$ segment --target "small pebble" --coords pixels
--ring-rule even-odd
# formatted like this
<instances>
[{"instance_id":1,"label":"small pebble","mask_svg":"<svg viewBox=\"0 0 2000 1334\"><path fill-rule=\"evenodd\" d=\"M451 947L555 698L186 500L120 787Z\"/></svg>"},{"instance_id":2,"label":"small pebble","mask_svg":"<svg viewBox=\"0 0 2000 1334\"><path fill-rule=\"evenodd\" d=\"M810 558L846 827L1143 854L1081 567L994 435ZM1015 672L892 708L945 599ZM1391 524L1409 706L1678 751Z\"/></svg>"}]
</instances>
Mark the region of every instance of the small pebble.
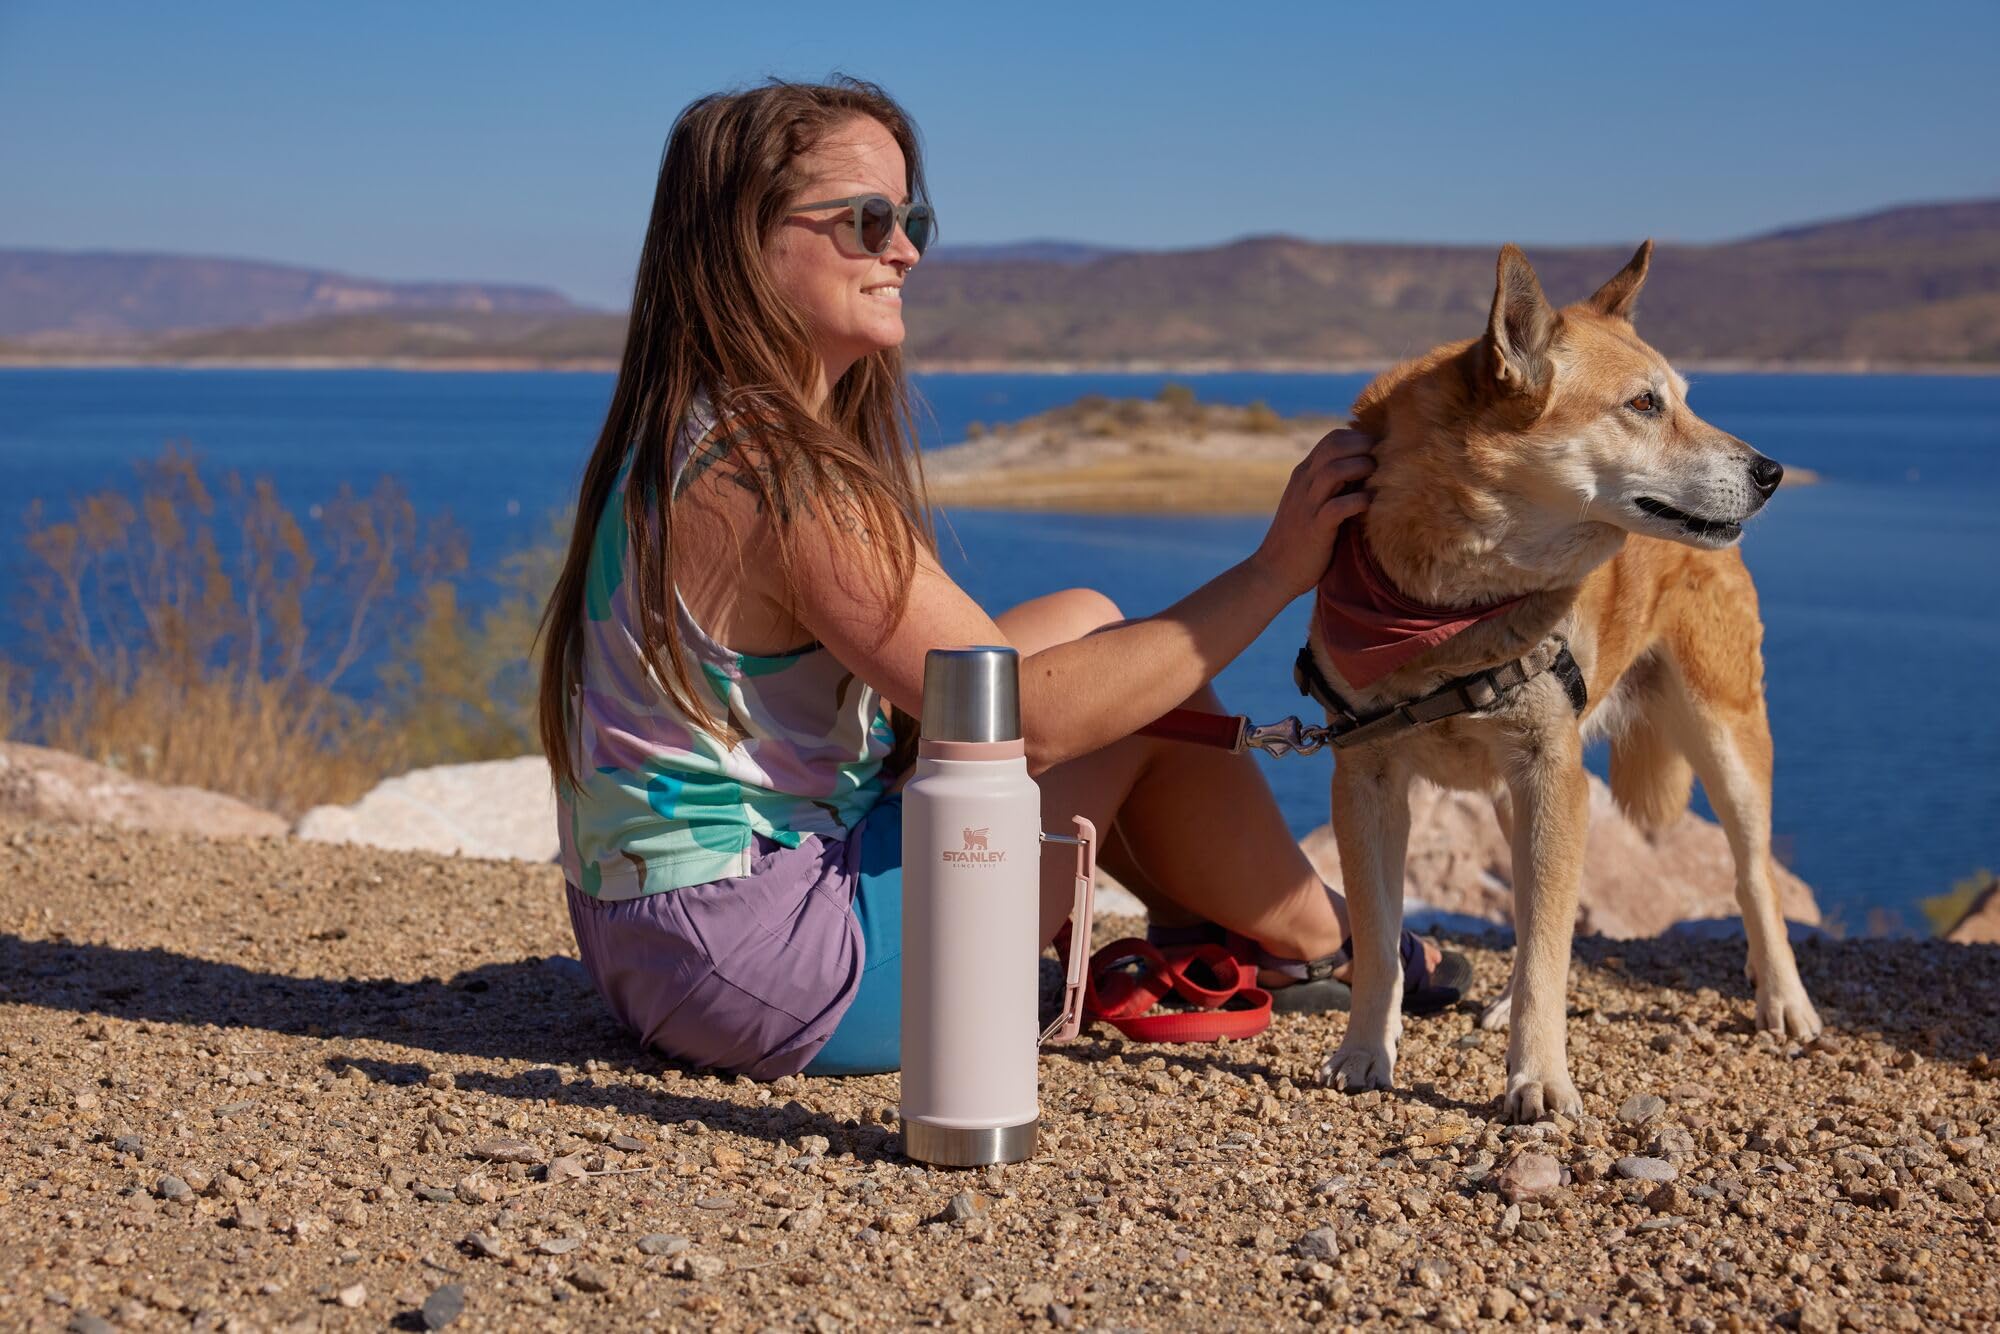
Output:
<instances>
[{"instance_id":1,"label":"small pebble","mask_svg":"<svg viewBox=\"0 0 2000 1334\"><path fill-rule=\"evenodd\" d=\"M336 1302L344 1308L352 1309L361 1307L367 1301L367 1291L363 1284L355 1284L340 1289L335 1296Z\"/></svg>"},{"instance_id":2,"label":"small pebble","mask_svg":"<svg viewBox=\"0 0 2000 1334\"><path fill-rule=\"evenodd\" d=\"M1561 1184L1561 1167L1550 1155L1534 1152L1523 1152L1515 1155L1498 1173L1496 1183L1502 1196L1511 1203L1537 1198L1558 1189Z\"/></svg>"},{"instance_id":3,"label":"small pebble","mask_svg":"<svg viewBox=\"0 0 2000 1334\"><path fill-rule=\"evenodd\" d=\"M1693 1135L1683 1127L1676 1125L1662 1125L1656 1131L1646 1147L1647 1155L1670 1159L1680 1159L1690 1157L1697 1151Z\"/></svg>"},{"instance_id":4,"label":"small pebble","mask_svg":"<svg viewBox=\"0 0 2000 1334\"><path fill-rule=\"evenodd\" d=\"M687 1237L670 1234L652 1234L640 1238L636 1244L639 1251L647 1256L675 1256L688 1249L690 1243Z\"/></svg>"},{"instance_id":5,"label":"small pebble","mask_svg":"<svg viewBox=\"0 0 2000 1334\"><path fill-rule=\"evenodd\" d=\"M486 1259L503 1260L507 1258L507 1252L496 1239L484 1232L475 1231L464 1238L462 1245L476 1255Z\"/></svg>"},{"instance_id":6,"label":"small pebble","mask_svg":"<svg viewBox=\"0 0 2000 1334\"><path fill-rule=\"evenodd\" d=\"M1636 1094L1624 1101L1617 1110L1618 1120L1628 1125L1640 1126L1659 1118L1666 1110L1664 1100L1652 1094Z\"/></svg>"},{"instance_id":7,"label":"small pebble","mask_svg":"<svg viewBox=\"0 0 2000 1334\"><path fill-rule=\"evenodd\" d=\"M1294 1245L1293 1250L1296 1255L1309 1260L1331 1261L1339 1257L1338 1236L1332 1228L1320 1227L1308 1231Z\"/></svg>"},{"instance_id":8,"label":"small pebble","mask_svg":"<svg viewBox=\"0 0 2000 1334\"><path fill-rule=\"evenodd\" d=\"M1658 1158L1639 1156L1626 1156L1615 1161L1613 1170L1617 1176L1625 1179L1659 1183L1672 1182L1678 1175L1678 1170L1670 1163Z\"/></svg>"},{"instance_id":9,"label":"small pebble","mask_svg":"<svg viewBox=\"0 0 2000 1334\"><path fill-rule=\"evenodd\" d=\"M440 1286L428 1295L421 1306L420 1314L425 1330L436 1330L444 1328L457 1319L464 1309L465 1302L463 1285L454 1283Z\"/></svg>"},{"instance_id":10,"label":"small pebble","mask_svg":"<svg viewBox=\"0 0 2000 1334\"><path fill-rule=\"evenodd\" d=\"M585 1166L581 1153L552 1159L545 1170L545 1180L556 1183L583 1179L588 1176L588 1170Z\"/></svg>"},{"instance_id":11,"label":"small pebble","mask_svg":"<svg viewBox=\"0 0 2000 1334\"><path fill-rule=\"evenodd\" d=\"M721 1276L727 1269L727 1263L720 1258L693 1253L682 1253L676 1259L668 1272L677 1277L698 1281L704 1281Z\"/></svg>"},{"instance_id":12,"label":"small pebble","mask_svg":"<svg viewBox=\"0 0 2000 1334\"><path fill-rule=\"evenodd\" d=\"M461 1179L454 1188L454 1194L459 1201L466 1204L492 1203L498 1199L500 1192L497 1184L480 1174L475 1173Z\"/></svg>"}]
</instances>

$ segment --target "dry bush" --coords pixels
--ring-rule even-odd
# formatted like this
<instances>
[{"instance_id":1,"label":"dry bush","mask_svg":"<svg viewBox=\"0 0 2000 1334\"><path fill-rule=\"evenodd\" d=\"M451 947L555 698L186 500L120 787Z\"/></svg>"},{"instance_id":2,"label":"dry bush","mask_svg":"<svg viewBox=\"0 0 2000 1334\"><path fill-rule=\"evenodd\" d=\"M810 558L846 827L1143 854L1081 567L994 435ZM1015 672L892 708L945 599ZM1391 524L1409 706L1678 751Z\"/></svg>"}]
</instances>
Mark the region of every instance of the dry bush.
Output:
<instances>
[{"instance_id":1,"label":"dry bush","mask_svg":"<svg viewBox=\"0 0 2000 1334\"><path fill-rule=\"evenodd\" d=\"M565 550L566 519L556 519L544 540L509 557L501 569L499 598L472 625L460 605L456 584L441 579L426 588L424 612L383 673L397 734L410 766L521 756L540 750L535 721L536 679L532 653L541 612L559 574Z\"/></svg>"},{"instance_id":2,"label":"dry bush","mask_svg":"<svg viewBox=\"0 0 2000 1334\"><path fill-rule=\"evenodd\" d=\"M1260 399L1251 403L1245 410L1243 421L1244 429L1249 432L1266 434L1279 432L1283 427L1282 419L1266 402Z\"/></svg>"},{"instance_id":3,"label":"dry bush","mask_svg":"<svg viewBox=\"0 0 2000 1334\"><path fill-rule=\"evenodd\" d=\"M0 740L11 738L21 728L23 720L22 704L18 696L17 679L21 674L15 666L4 659L0 659Z\"/></svg>"},{"instance_id":4,"label":"dry bush","mask_svg":"<svg viewBox=\"0 0 2000 1334\"><path fill-rule=\"evenodd\" d=\"M462 545L448 523L419 522L405 493L387 478L365 497L345 488L319 514L321 532L313 542L267 480L224 476L219 500L187 450L170 447L159 459L141 464L137 498L109 489L75 501L70 519L51 521L38 500L28 510L26 546L37 562L27 623L54 676L35 713L39 739L148 779L222 791L288 815L316 802L349 800L402 762L402 743L382 716L341 693L342 683L416 611L407 589L432 585L463 567Z\"/></svg>"}]
</instances>

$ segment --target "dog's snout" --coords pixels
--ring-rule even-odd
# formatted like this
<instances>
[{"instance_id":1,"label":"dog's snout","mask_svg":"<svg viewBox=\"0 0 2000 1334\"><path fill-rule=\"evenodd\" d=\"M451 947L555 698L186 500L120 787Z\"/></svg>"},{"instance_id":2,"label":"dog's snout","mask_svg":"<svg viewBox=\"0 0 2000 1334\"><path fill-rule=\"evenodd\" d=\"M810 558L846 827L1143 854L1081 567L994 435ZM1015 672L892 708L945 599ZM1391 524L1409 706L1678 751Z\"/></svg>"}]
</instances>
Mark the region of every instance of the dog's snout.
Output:
<instances>
[{"instance_id":1,"label":"dog's snout","mask_svg":"<svg viewBox=\"0 0 2000 1334\"><path fill-rule=\"evenodd\" d=\"M1749 471L1752 482L1760 494L1767 499L1774 493L1783 478L1784 472L1782 465L1768 457L1757 455L1750 464Z\"/></svg>"}]
</instances>

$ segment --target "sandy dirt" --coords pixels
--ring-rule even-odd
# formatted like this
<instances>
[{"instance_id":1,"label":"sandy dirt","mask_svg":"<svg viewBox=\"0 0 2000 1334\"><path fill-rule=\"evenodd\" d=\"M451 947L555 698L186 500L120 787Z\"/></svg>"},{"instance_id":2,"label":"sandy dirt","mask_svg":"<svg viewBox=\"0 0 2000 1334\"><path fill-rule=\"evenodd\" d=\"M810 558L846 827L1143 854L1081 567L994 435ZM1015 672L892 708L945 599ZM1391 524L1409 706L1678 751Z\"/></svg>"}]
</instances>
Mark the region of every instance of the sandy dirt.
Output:
<instances>
[{"instance_id":1,"label":"sandy dirt","mask_svg":"<svg viewBox=\"0 0 2000 1334\"><path fill-rule=\"evenodd\" d=\"M1292 1326L1975 1329L2000 1320L2000 947L1914 942L1807 942L1799 960L1830 1033L1807 1049L1754 1033L1740 946L1582 939L1570 989L1572 1061L1587 1117L1523 1128L1495 1122L1505 1037L1477 1032L1470 1009L1408 1023L1395 1091L1347 1098L1313 1083L1341 1017L1289 1017L1245 1043L1169 1049L1127 1043L1100 1029L1043 1060L1044 1152L1032 1163L968 1173L915 1168L897 1156L895 1077L754 1084L677 1069L620 1034L578 977L554 868L262 839L223 840L11 821L0 833L0 1328L270 1329L707 1327L816 1330L929 1324L1170 1329ZM1482 996L1501 985L1505 954L1468 944Z\"/></svg>"}]
</instances>

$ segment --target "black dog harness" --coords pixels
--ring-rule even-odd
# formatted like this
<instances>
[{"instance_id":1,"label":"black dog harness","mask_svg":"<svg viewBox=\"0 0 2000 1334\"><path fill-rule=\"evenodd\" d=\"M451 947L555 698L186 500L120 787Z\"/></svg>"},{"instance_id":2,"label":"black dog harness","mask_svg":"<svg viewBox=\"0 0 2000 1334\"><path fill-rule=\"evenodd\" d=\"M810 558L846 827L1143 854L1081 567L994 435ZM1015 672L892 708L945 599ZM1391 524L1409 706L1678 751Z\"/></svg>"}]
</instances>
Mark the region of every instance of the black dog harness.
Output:
<instances>
[{"instance_id":1,"label":"black dog harness","mask_svg":"<svg viewBox=\"0 0 2000 1334\"><path fill-rule=\"evenodd\" d=\"M1302 647L1294 663L1294 680L1301 694L1311 697L1327 711L1330 721L1324 729L1306 728L1306 733L1319 732L1321 742L1339 749L1380 740L1444 719L1488 710L1542 672L1552 672L1563 686L1573 710L1580 717L1589 702L1586 682L1562 635L1551 635L1528 654L1494 667L1452 679L1431 692L1370 714L1358 711L1335 690L1318 667L1309 644Z\"/></svg>"}]
</instances>

